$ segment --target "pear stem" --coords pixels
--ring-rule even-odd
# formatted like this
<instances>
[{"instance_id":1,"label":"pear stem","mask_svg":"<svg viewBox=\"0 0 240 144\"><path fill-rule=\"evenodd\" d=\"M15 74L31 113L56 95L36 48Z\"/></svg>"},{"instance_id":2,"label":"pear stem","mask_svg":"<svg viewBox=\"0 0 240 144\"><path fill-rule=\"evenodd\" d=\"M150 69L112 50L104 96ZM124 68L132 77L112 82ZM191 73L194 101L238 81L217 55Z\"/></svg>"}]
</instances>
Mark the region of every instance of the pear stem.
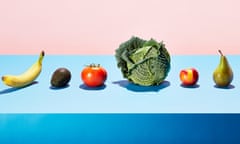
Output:
<instances>
[{"instance_id":1,"label":"pear stem","mask_svg":"<svg viewBox=\"0 0 240 144\"><path fill-rule=\"evenodd\" d=\"M220 51L222 50L218 50L218 51L221 55L222 57L223 55L224 54Z\"/></svg>"}]
</instances>

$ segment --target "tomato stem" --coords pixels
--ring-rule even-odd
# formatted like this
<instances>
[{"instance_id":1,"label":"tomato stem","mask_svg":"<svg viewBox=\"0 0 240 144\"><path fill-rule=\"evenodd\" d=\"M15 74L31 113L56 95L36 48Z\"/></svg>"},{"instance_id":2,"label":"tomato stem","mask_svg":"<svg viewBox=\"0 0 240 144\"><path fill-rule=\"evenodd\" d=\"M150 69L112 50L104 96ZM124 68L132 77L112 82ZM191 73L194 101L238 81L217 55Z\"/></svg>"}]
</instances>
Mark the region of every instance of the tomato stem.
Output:
<instances>
[{"instance_id":1,"label":"tomato stem","mask_svg":"<svg viewBox=\"0 0 240 144\"><path fill-rule=\"evenodd\" d=\"M90 67L100 67L100 64L97 64L93 63L89 65L85 65L85 66Z\"/></svg>"}]
</instances>

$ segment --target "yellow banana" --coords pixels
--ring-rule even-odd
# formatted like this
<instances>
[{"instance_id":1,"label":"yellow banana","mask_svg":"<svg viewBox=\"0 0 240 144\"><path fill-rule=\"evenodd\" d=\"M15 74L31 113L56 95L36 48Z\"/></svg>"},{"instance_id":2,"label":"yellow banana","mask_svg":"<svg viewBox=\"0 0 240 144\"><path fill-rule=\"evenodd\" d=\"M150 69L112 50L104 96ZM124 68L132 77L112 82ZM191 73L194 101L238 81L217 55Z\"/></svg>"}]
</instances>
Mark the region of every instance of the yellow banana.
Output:
<instances>
[{"instance_id":1,"label":"yellow banana","mask_svg":"<svg viewBox=\"0 0 240 144\"><path fill-rule=\"evenodd\" d=\"M19 75L6 75L2 76L2 80L4 84L9 85L7 86L18 88L26 86L30 84L38 77L41 72L42 68L42 61L44 57L44 51L42 51L37 61L27 70L23 73Z\"/></svg>"}]
</instances>

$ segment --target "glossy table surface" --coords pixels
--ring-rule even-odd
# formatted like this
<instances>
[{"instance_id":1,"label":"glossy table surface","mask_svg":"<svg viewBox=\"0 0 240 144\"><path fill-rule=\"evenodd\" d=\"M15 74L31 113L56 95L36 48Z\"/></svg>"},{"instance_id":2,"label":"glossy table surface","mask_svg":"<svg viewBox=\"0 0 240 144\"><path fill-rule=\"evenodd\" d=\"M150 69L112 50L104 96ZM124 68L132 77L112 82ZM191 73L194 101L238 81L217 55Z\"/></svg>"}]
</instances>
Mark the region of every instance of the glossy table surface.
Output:
<instances>
[{"instance_id":1,"label":"glossy table surface","mask_svg":"<svg viewBox=\"0 0 240 144\"><path fill-rule=\"evenodd\" d=\"M151 143L156 144L193 144L211 144L215 143L220 144L238 144L240 141L239 134L240 122L239 124L240 114L0 114L0 144L45 144L56 144L80 144L120 144L124 143L131 144L147 144Z\"/></svg>"},{"instance_id":2,"label":"glossy table surface","mask_svg":"<svg viewBox=\"0 0 240 144\"><path fill-rule=\"evenodd\" d=\"M236 55L227 57L234 73L234 78L230 87L224 89L216 88L212 79L212 74L219 62L219 55L181 55L171 57L171 69L166 79L163 84L159 86L145 87L135 85L130 83L122 77L120 70L116 67L116 61L114 55L46 55L43 62L43 68L42 72L33 85L20 89L11 88L0 82L0 113L240 113L240 56ZM0 75L11 74L19 74L23 72L37 60L38 55L0 55ZM96 89L89 89L83 85L80 77L80 73L84 66L92 63L99 63L107 70L108 74L107 80L104 86ZM59 67L63 67L67 68L71 71L72 77L68 87L60 89L53 89L49 86L52 73ZM182 68L195 67L198 71L200 75L198 83L195 87L189 88L182 87L179 78L179 73Z\"/></svg>"}]
</instances>

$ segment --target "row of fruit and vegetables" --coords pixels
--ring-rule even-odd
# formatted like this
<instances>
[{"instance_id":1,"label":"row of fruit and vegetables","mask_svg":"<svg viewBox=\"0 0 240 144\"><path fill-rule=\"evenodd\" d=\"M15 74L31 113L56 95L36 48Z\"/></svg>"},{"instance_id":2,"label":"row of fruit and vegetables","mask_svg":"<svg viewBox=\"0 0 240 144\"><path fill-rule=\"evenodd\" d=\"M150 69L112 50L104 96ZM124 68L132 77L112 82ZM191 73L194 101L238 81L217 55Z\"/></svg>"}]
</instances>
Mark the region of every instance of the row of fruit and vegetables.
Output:
<instances>
[{"instance_id":1,"label":"row of fruit and vegetables","mask_svg":"<svg viewBox=\"0 0 240 144\"><path fill-rule=\"evenodd\" d=\"M149 86L160 85L166 78L171 68L170 64L171 60L170 55L163 42L158 42L153 39L148 40L144 40L138 37L133 37L128 40L122 43L116 51L115 56L117 63L117 67L121 70L123 77L127 79L132 83L143 86ZM27 70L23 73L19 75L6 75L2 76L2 80L4 84L11 87L20 88L25 87L33 83L35 79L39 76L42 70L42 62L45 55L44 51L42 51L37 61ZM81 72L81 77L84 84L88 87L99 87L103 85L107 78L108 72L106 69L99 64L92 64L85 66ZM227 59L219 49L219 52L221 55L219 64L213 73L213 80L218 87L228 87L233 79L233 73ZM71 73L69 69L62 67L55 70L52 74L50 82L51 86L57 88L65 87L69 83L71 79ZM199 78L199 74L196 68L184 68L179 72L179 77L181 81L183 86L192 86L196 84Z\"/></svg>"}]
</instances>

